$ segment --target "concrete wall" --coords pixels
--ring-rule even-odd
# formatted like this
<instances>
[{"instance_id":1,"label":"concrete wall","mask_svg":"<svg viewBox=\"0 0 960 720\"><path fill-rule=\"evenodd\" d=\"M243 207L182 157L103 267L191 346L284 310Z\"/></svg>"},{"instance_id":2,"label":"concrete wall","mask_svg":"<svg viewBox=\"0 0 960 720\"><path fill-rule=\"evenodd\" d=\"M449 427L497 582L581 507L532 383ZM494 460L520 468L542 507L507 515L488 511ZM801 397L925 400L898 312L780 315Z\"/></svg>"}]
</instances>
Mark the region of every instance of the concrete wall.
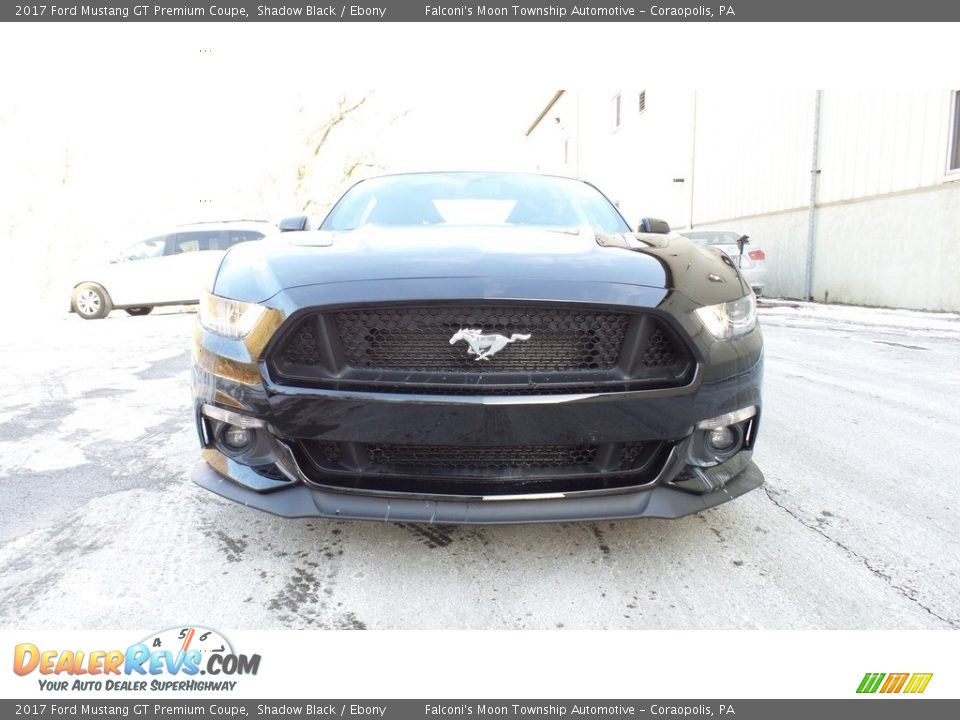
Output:
<instances>
[{"instance_id":1,"label":"concrete wall","mask_svg":"<svg viewBox=\"0 0 960 720\"><path fill-rule=\"evenodd\" d=\"M827 206L817 210L813 294L816 299L847 303L948 311L960 311L960 183L949 183L935 188Z\"/></svg>"}]
</instances>

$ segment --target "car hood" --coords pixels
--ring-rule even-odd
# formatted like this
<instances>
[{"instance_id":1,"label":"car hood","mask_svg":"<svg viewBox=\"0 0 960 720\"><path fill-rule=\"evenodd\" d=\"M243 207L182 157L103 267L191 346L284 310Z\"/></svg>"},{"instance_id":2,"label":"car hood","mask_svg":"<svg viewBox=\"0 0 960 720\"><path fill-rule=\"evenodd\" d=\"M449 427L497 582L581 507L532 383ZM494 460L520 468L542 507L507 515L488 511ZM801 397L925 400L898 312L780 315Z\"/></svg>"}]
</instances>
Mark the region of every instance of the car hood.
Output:
<instances>
[{"instance_id":1,"label":"car hood","mask_svg":"<svg viewBox=\"0 0 960 720\"><path fill-rule=\"evenodd\" d=\"M729 271L708 254L699 253L689 241L678 236L603 235L590 228L569 230L540 228L427 226L406 228L381 228L369 226L348 232L313 231L285 233L263 241L237 245L228 252L213 283L212 291L221 296L252 302L264 302L281 291L303 286L366 281L473 278L568 282L599 282L667 289L689 269L691 251L722 273Z\"/></svg>"}]
</instances>

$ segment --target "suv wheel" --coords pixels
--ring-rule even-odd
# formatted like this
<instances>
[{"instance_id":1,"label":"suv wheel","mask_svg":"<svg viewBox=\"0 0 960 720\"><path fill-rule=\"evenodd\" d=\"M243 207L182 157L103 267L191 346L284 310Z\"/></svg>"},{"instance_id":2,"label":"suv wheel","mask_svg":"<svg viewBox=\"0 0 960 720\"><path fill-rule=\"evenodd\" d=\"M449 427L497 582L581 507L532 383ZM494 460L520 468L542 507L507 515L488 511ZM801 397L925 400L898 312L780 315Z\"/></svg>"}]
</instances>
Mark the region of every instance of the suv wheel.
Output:
<instances>
[{"instance_id":1,"label":"suv wheel","mask_svg":"<svg viewBox=\"0 0 960 720\"><path fill-rule=\"evenodd\" d=\"M152 312L153 308L152 306L144 306L142 307L136 307L126 308L125 311L128 315L133 316L142 316L147 315Z\"/></svg>"},{"instance_id":2,"label":"suv wheel","mask_svg":"<svg viewBox=\"0 0 960 720\"><path fill-rule=\"evenodd\" d=\"M80 285L75 289L73 299L73 309L81 318L89 320L104 318L112 309L111 302L104 288L94 283L85 283Z\"/></svg>"}]
</instances>

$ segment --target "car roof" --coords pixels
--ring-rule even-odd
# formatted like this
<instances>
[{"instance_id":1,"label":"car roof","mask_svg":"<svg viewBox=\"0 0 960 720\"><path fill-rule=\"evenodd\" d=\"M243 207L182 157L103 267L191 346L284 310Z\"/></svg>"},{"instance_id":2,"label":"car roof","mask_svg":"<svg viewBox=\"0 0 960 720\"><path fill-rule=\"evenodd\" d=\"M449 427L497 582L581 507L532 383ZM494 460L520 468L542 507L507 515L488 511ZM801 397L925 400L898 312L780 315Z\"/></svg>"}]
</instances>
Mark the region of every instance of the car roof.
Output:
<instances>
[{"instance_id":1,"label":"car roof","mask_svg":"<svg viewBox=\"0 0 960 720\"><path fill-rule=\"evenodd\" d=\"M394 178L417 176L428 176L459 175L479 177L497 177L504 176L538 178L550 178L568 180L579 182L592 186L594 184L583 177L553 173L507 170L488 170L440 169L438 170L427 170L389 173L368 176L360 179L357 183L369 180L378 180Z\"/></svg>"}]
</instances>

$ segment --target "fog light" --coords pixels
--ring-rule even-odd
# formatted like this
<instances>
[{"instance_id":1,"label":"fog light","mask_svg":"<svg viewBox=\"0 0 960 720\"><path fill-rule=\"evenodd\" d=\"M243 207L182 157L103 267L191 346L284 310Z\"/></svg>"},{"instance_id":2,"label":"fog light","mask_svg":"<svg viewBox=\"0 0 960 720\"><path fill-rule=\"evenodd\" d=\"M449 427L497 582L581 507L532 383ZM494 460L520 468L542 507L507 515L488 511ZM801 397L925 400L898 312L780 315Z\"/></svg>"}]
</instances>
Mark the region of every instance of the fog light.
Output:
<instances>
[{"instance_id":1,"label":"fog light","mask_svg":"<svg viewBox=\"0 0 960 720\"><path fill-rule=\"evenodd\" d=\"M737 436L729 426L722 426L709 431L707 438L710 448L719 453L723 453L731 449L736 441Z\"/></svg>"},{"instance_id":2,"label":"fog light","mask_svg":"<svg viewBox=\"0 0 960 720\"><path fill-rule=\"evenodd\" d=\"M241 451L248 447L252 442L253 438L253 434L251 430L233 425L227 425L221 434L221 438L226 447L233 451Z\"/></svg>"},{"instance_id":3,"label":"fog light","mask_svg":"<svg viewBox=\"0 0 960 720\"><path fill-rule=\"evenodd\" d=\"M687 446L687 464L704 468L712 467L727 461L735 455L744 447L746 435L745 422L732 425L718 425L713 427L697 429L691 437Z\"/></svg>"}]
</instances>

